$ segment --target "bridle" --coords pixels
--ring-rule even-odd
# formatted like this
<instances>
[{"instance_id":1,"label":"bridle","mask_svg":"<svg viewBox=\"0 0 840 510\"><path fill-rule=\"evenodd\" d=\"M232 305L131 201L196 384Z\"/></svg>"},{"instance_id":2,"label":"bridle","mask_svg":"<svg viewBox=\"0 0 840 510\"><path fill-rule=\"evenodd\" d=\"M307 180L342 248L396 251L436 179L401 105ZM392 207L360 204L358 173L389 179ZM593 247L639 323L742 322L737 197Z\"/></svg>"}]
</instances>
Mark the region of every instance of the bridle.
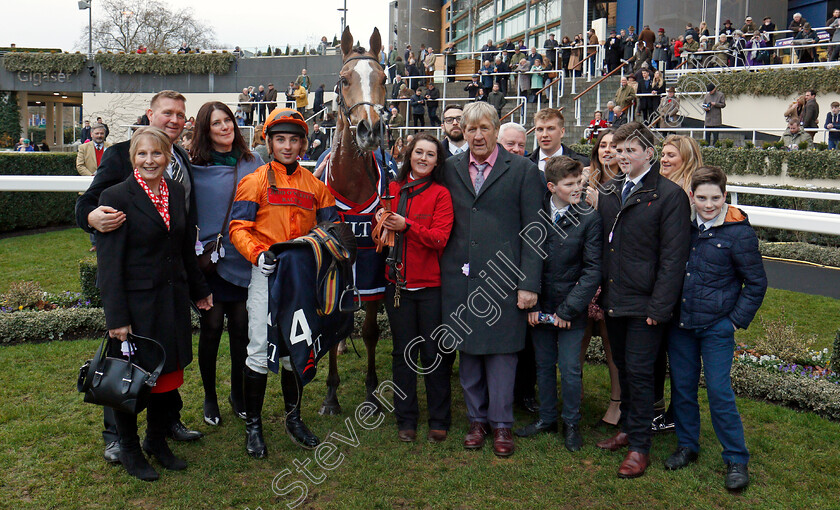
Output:
<instances>
[{"instance_id":1,"label":"bridle","mask_svg":"<svg viewBox=\"0 0 840 510\"><path fill-rule=\"evenodd\" d=\"M366 101L358 101L348 108L343 93L343 83L345 79L340 75L337 81L337 93L336 102L348 125L350 125L350 116L352 111L359 106L369 106L375 110L380 117L380 150L382 151L383 163L385 162L386 144L385 105ZM373 185L376 194L379 194L378 177L372 174L377 173L375 160L376 155L372 153L374 159L374 163L371 168L365 168L365 173ZM378 59L368 55L356 55L345 60L342 67L348 63L355 60L369 60L374 62L379 65ZM388 168L382 170L382 178L385 182L384 193L380 198L385 198L388 193ZM353 140L354 146L356 143L355 138Z\"/></svg>"}]
</instances>

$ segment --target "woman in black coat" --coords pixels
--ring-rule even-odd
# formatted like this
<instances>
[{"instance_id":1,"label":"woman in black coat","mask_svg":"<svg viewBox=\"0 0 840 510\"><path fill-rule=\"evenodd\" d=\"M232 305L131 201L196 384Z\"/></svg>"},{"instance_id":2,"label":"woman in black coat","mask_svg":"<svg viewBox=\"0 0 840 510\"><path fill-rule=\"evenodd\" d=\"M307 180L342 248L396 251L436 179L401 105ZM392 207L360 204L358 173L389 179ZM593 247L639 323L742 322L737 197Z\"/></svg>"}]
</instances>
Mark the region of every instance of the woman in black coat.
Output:
<instances>
[{"instance_id":1,"label":"woman in black coat","mask_svg":"<svg viewBox=\"0 0 840 510\"><path fill-rule=\"evenodd\" d=\"M109 336L123 341L121 350L126 353L133 348L142 359L144 352L127 341L128 332L152 338L162 343L166 353L165 366L149 398L147 436L141 448L137 435L137 415L115 411L121 449L120 462L131 475L146 481L156 480L159 476L143 456L143 451L157 458L165 469L184 470L187 463L173 455L165 440L167 416L180 400L177 390L183 382L183 369L192 361L192 332L189 301L193 299L200 310L212 308L212 295L198 267L195 251L195 226L188 224L184 189L178 182L162 177L172 156L169 137L158 128L146 127L138 130L131 139L130 156L135 169L130 178L102 192L99 203L125 212L126 220L118 229L97 236L98 287L101 293ZM120 355L113 348L109 355Z\"/></svg>"}]
</instances>

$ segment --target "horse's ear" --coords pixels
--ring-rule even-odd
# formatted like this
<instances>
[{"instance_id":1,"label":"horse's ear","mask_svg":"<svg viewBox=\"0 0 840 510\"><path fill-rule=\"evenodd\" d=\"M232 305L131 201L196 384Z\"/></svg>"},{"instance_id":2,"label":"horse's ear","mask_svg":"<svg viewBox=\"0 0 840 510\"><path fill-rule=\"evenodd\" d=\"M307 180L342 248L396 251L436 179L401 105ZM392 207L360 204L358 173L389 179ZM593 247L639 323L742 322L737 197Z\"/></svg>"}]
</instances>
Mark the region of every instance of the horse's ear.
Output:
<instances>
[{"instance_id":1,"label":"horse's ear","mask_svg":"<svg viewBox=\"0 0 840 510\"><path fill-rule=\"evenodd\" d=\"M346 26L342 34L341 43L341 47L342 55L345 59L351 52L353 47L353 37L350 31L349 26Z\"/></svg>"},{"instance_id":2,"label":"horse's ear","mask_svg":"<svg viewBox=\"0 0 840 510\"><path fill-rule=\"evenodd\" d=\"M382 45L380 33L376 27L375 27L369 41L370 45L369 53L373 55L378 59L380 53L382 49Z\"/></svg>"}]
</instances>

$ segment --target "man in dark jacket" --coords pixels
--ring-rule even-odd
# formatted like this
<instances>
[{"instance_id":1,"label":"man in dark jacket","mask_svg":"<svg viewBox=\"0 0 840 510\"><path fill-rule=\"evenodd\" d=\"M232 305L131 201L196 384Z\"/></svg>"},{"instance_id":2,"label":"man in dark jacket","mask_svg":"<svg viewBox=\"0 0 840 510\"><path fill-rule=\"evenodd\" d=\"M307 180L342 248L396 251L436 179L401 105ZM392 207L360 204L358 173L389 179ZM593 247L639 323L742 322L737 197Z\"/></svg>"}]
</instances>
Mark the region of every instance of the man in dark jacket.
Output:
<instances>
[{"instance_id":1,"label":"man in dark jacket","mask_svg":"<svg viewBox=\"0 0 840 510\"><path fill-rule=\"evenodd\" d=\"M633 122L616 129L613 141L622 174L607 183L599 192L598 204L604 227L604 249L602 299L614 361L619 371L621 390L622 430L615 436L596 445L600 448L615 451L629 445L629 451L617 472L620 478L633 478L643 475L648 465L652 437L651 422L654 417L654 368L656 357L679 298L690 241L690 209L687 196L680 187L659 174L658 168L650 165L656 153L653 134L641 124Z\"/></svg>"},{"instance_id":2,"label":"man in dark jacket","mask_svg":"<svg viewBox=\"0 0 840 510\"><path fill-rule=\"evenodd\" d=\"M502 110L506 103L506 100L503 93L500 90L499 83L494 83L492 90L488 96L487 100L489 104L495 108L500 119L502 115Z\"/></svg>"},{"instance_id":3,"label":"man in dark jacket","mask_svg":"<svg viewBox=\"0 0 840 510\"><path fill-rule=\"evenodd\" d=\"M267 110L269 113L274 110L277 106L277 91L274 87L273 83L269 83L265 95L264 99L267 103Z\"/></svg>"},{"instance_id":4,"label":"man in dark jacket","mask_svg":"<svg viewBox=\"0 0 840 510\"><path fill-rule=\"evenodd\" d=\"M468 145L464 138L464 134L461 125L463 110L459 104L455 103L450 103L444 108L442 126L444 134L444 138L441 142L443 149L443 160L447 159L451 156L459 154L468 150Z\"/></svg>"},{"instance_id":5,"label":"man in dark jacket","mask_svg":"<svg viewBox=\"0 0 840 510\"><path fill-rule=\"evenodd\" d=\"M115 230L126 221L125 213L106 206L99 206L99 197L104 190L127 179L133 173L133 166L129 154L130 140L113 145L103 153L102 159L90 186L77 200L75 210L77 225L88 233L100 232L105 233ZM184 96L173 90L164 90L154 96L146 113L151 125L164 130L173 143L173 159L166 171L169 177L180 182L185 188L188 219L190 225L197 224L196 217L195 197L192 193L192 169L188 155L184 149L174 144L179 138L186 120ZM119 441L112 409L104 408L105 413L103 437L106 443L105 460L114 463L119 462ZM180 420L180 413L183 403L178 394L178 401L173 413L169 432L174 439L180 441L190 441L202 437L201 432L189 430Z\"/></svg>"},{"instance_id":6,"label":"man in dark jacket","mask_svg":"<svg viewBox=\"0 0 840 510\"><path fill-rule=\"evenodd\" d=\"M623 46L620 38L613 29L610 34L610 35L605 44L606 62L607 70L609 72L615 69L619 66L622 56Z\"/></svg>"},{"instance_id":7,"label":"man in dark jacket","mask_svg":"<svg viewBox=\"0 0 840 510\"><path fill-rule=\"evenodd\" d=\"M440 91L436 87L434 83L430 81L427 86L425 94L425 102L430 124L432 126L440 125L440 120L437 114L438 105L438 101L440 98Z\"/></svg>"},{"instance_id":8,"label":"man in dark jacket","mask_svg":"<svg viewBox=\"0 0 840 510\"><path fill-rule=\"evenodd\" d=\"M532 225L539 226L539 213L544 186L538 171L528 159L508 153L497 144L499 120L493 107L483 101L465 105L462 117L469 150L446 160L443 171L443 183L451 193L455 220L449 240L440 260L442 285L441 290L448 340L441 339L441 345L452 345L460 351L460 378L470 424L464 443L465 449L480 449L493 428L493 452L502 458L513 454L513 389L518 353L524 347L527 313L537 302L543 261L535 247L526 245L523 229Z\"/></svg>"},{"instance_id":9,"label":"man in dark jacket","mask_svg":"<svg viewBox=\"0 0 840 510\"><path fill-rule=\"evenodd\" d=\"M322 82L314 93L313 110L316 114L320 112L324 107L324 98L325 86Z\"/></svg>"},{"instance_id":10,"label":"man in dark jacket","mask_svg":"<svg viewBox=\"0 0 840 510\"><path fill-rule=\"evenodd\" d=\"M819 110L819 106L816 99L816 91L812 89L806 91L804 95L805 95L806 102L804 106L802 117L802 125L805 130L813 139L817 133L818 128Z\"/></svg>"},{"instance_id":11,"label":"man in dark jacket","mask_svg":"<svg viewBox=\"0 0 840 510\"><path fill-rule=\"evenodd\" d=\"M585 166L590 164L589 157L578 153L561 143L565 133L565 119L559 110L552 108L544 108L534 115L535 136L540 149L534 152L528 157L537 165L540 170L544 171L546 161L552 157L564 155L581 162Z\"/></svg>"}]
</instances>

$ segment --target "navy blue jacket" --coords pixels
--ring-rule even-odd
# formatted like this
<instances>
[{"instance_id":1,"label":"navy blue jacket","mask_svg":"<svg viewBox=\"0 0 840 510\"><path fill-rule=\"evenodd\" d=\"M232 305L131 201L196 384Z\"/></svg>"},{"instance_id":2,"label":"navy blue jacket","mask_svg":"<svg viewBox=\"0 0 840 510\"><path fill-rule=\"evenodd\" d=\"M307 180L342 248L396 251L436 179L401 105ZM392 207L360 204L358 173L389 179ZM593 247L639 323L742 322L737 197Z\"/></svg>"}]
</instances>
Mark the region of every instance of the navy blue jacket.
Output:
<instances>
[{"instance_id":1,"label":"navy blue jacket","mask_svg":"<svg viewBox=\"0 0 840 510\"><path fill-rule=\"evenodd\" d=\"M828 129L828 124L832 124L834 129L839 131L829 131L828 134L829 140L840 141L840 113L836 114L836 115L828 111L824 125L824 129Z\"/></svg>"},{"instance_id":2,"label":"navy blue jacket","mask_svg":"<svg viewBox=\"0 0 840 510\"><path fill-rule=\"evenodd\" d=\"M542 288L538 306L539 310L549 314L554 313L561 319L572 322L572 328L584 328L586 324L588 307L601 282L602 242L603 235L601 218L598 212L582 200L580 203L569 207L556 228L549 227L547 237L543 247L547 255L543 263ZM547 192L544 202L543 210L550 216L551 212L550 200L551 194Z\"/></svg>"},{"instance_id":3,"label":"navy blue jacket","mask_svg":"<svg viewBox=\"0 0 840 510\"><path fill-rule=\"evenodd\" d=\"M747 329L761 305L767 288L767 281L757 237L745 213L736 207L728 206L725 215L706 231L700 234L696 219L696 212L692 212L691 248L684 278L682 298L680 306L679 327L686 329L706 328L726 316L737 328Z\"/></svg>"}]
</instances>

